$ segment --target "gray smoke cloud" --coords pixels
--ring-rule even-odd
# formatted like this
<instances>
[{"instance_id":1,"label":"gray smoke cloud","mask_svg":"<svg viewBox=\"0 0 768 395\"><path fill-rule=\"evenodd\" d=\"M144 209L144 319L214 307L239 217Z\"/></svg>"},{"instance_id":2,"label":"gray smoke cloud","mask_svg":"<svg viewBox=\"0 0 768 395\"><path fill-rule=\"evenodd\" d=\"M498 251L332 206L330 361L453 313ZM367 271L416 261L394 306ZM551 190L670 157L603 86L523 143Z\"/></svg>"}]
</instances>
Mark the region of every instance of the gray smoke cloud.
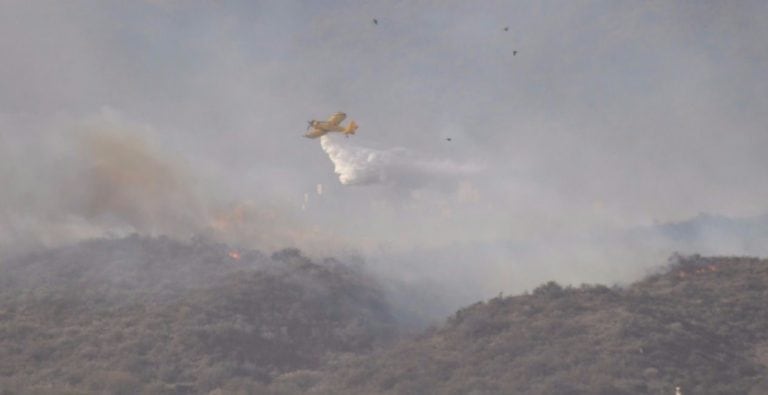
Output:
<instances>
[{"instance_id":1,"label":"gray smoke cloud","mask_svg":"<svg viewBox=\"0 0 768 395\"><path fill-rule=\"evenodd\" d=\"M151 234L190 235L196 229L202 229L206 223L208 203L193 174L182 159L162 150L148 140L146 127L125 121L112 111L108 110L98 115L78 120L65 120L49 125L8 119L2 132L5 151L0 160L4 172L0 176L4 187L0 193L0 215L3 219L0 243L11 245L55 244L89 237L136 232ZM28 133L20 134L11 127L22 128L26 125Z\"/></svg>"},{"instance_id":2,"label":"gray smoke cloud","mask_svg":"<svg viewBox=\"0 0 768 395\"><path fill-rule=\"evenodd\" d=\"M291 246L305 246L308 251L328 251L340 245L324 234L309 227L295 214L296 208L279 202L257 202L233 193L196 162L160 143L158 139L159 132L150 126L128 120L114 109L104 108L97 114L80 118L65 117L46 124L24 117L0 117L0 184L0 254L47 246L54 246L95 237L114 236L118 237L133 233L173 236L182 239L203 235L214 239L249 247L275 250Z\"/></svg>"},{"instance_id":3,"label":"gray smoke cloud","mask_svg":"<svg viewBox=\"0 0 768 395\"><path fill-rule=\"evenodd\" d=\"M445 159L428 158L413 151L401 147L385 149L377 149L364 147L356 145L349 140L326 135L321 137L320 142L322 148L334 165L334 171L338 176L340 183L344 185L362 185L381 184L389 186L412 188L455 182L460 179L469 177L481 171L483 166L471 164L461 164Z\"/></svg>"}]
</instances>

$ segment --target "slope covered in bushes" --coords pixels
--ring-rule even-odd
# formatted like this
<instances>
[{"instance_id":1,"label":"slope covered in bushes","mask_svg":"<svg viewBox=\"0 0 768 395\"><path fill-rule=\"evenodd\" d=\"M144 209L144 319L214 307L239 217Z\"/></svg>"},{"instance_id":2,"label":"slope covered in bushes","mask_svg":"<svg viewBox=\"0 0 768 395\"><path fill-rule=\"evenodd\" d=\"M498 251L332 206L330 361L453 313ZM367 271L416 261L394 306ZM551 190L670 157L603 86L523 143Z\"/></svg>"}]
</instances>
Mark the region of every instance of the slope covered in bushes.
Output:
<instances>
[{"instance_id":1,"label":"slope covered in bushes","mask_svg":"<svg viewBox=\"0 0 768 395\"><path fill-rule=\"evenodd\" d=\"M768 394L768 261L749 258L677 257L665 271L623 288L599 286L564 287L551 281L524 295L496 298L460 309L442 324L414 336L400 333L381 286L360 269L331 260L313 262L296 250L284 250L269 256L200 240L184 243L166 238L131 237L111 240L96 240L5 260L0 263L0 394L82 394L86 393L133 394L466 394L673 394L677 385L687 394Z\"/></svg>"},{"instance_id":2,"label":"slope covered in bushes","mask_svg":"<svg viewBox=\"0 0 768 395\"><path fill-rule=\"evenodd\" d=\"M361 353L394 336L393 318L376 283L359 270L333 261L312 262L295 250L285 250L268 257L253 251L236 251L224 245L205 242L182 243L165 238L133 237L114 240L96 240L4 261L0 267L0 392L5 393L137 393L206 393L213 390L250 391L269 382L279 374L299 369L316 368L332 353Z\"/></svg>"},{"instance_id":3,"label":"slope covered in bushes","mask_svg":"<svg viewBox=\"0 0 768 395\"><path fill-rule=\"evenodd\" d=\"M315 393L354 394L416 394L429 393L452 394L674 394L677 385L687 394L768 394L765 381L768 349L768 261L743 258L704 258L696 256L678 259L666 273L652 276L624 289L601 286L563 287L555 283L544 284L527 295L493 299L460 310L443 325L371 356L337 364L314 388Z\"/></svg>"}]
</instances>

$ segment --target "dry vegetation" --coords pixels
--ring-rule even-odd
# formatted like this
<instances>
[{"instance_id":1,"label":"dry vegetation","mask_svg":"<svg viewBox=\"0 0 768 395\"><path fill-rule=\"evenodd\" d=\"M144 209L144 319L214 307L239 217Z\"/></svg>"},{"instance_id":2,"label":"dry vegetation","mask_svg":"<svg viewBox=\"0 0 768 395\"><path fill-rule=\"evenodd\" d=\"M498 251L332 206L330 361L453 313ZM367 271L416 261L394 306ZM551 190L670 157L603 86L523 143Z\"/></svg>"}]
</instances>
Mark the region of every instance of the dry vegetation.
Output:
<instances>
[{"instance_id":1,"label":"dry vegetation","mask_svg":"<svg viewBox=\"0 0 768 395\"><path fill-rule=\"evenodd\" d=\"M704 258L695 256L677 259L664 274L655 275L624 289L595 286L564 288L553 282L543 285L526 295L495 299L460 310L442 326L370 356L337 366L315 389L317 393L340 394L612 394L674 394L677 384L688 394L768 394L765 382L768 338L768 261L743 258Z\"/></svg>"},{"instance_id":2,"label":"dry vegetation","mask_svg":"<svg viewBox=\"0 0 768 395\"><path fill-rule=\"evenodd\" d=\"M99 240L11 260L2 264L0 282L0 393L38 393L195 394L218 390L251 393L282 373L319 366L329 353L363 352L394 335L394 322L376 284L356 269L331 261L313 263L295 250L286 250L267 258L249 250L241 252L240 260L230 257L226 246L199 241L188 245L167 239L133 237L119 240Z\"/></svg>"},{"instance_id":3,"label":"dry vegetation","mask_svg":"<svg viewBox=\"0 0 768 395\"><path fill-rule=\"evenodd\" d=\"M443 324L413 336L398 335L397 325L379 285L358 269L334 261L312 262L295 250L285 250L269 257L254 251L239 251L233 258L227 246L201 241L182 243L163 238L132 237L115 240L97 240L4 261L0 267L0 394L291 394L302 393L327 394L673 394L677 384L688 394L767 394L768 330L768 261L745 258L677 257L665 271L625 288L599 286L563 287L551 281L524 295L496 298L461 309Z\"/></svg>"}]
</instances>

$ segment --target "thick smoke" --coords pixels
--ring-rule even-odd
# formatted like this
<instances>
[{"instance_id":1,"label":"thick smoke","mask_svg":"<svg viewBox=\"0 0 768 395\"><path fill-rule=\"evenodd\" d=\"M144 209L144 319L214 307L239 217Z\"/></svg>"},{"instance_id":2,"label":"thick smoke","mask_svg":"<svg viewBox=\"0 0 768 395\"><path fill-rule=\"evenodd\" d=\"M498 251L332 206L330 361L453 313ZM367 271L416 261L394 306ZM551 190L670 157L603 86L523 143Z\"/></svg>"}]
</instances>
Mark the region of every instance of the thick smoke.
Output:
<instances>
[{"instance_id":1,"label":"thick smoke","mask_svg":"<svg viewBox=\"0 0 768 395\"><path fill-rule=\"evenodd\" d=\"M271 250L300 245L310 252L317 246L336 246L320 233L308 227L295 214L296 208L278 204L257 203L232 194L185 157L177 154L156 141L157 132L150 127L125 120L112 109L98 115L78 120L62 120L46 125L13 118L0 119L0 141L0 181L4 187L0 191L0 254L45 246L54 246L94 237L123 236L133 233L148 235L167 235L183 239L203 235L217 240L249 247Z\"/></svg>"},{"instance_id":2,"label":"thick smoke","mask_svg":"<svg viewBox=\"0 0 768 395\"><path fill-rule=\"evenodd\" d=\"M180 235L204 227L207 221L206 203L193 180L192 171L185 166L183 161L159 149L146 138L144 128L126 122L113 114L104 114L84 121L62 122L51 125L30 125L24 138L14 138L14 128L2 135L7 138L9 155L4 155L1 164L6 171L1 176L5 188L0 193L0 215L3 219L3 229L0 233L0 245L41 244L56 244L90 237L133 232ZM25 122L8 122L5 126L23 128ZM11 150L13 146L26 154L14 154Z\"/></svg>"},{"instance_id":3,"label":"thick smoke","mask_svg":"<svg viewBox=\"0 0 768 395\"><path fill-rule=\"evenodd\" d=\"M426 158L412 151L402 148L392 148L382 150L357 146L348 141L324 135L321 139L321 146L333 163L335 172L339 177L339 181L344 185L363 185L380 184L398 187L413 188L418 188L430 185L439 185L454 182L460 178L470 176L478 172L482 167L472 164L460 164L444 159Z\"/></svg>"},{"instance_id":4,"label":"thick smoke","mask_svg":"<svg viewBox=\"0 0 768 395\"><path fill-rule=\"evenodd\" d=\"M151 233L177 233L181 230L198 228L205 223L205 204L193 186L192 177L180 166L165 157L144 141L128 133L100 127L90 132L81 139L79 148L85 161L79 170L81 179L72 209L88 220L108 224L112 221Z\"/></svg>"},{"instance_id":5,"label":"thick smoke","mask_svg":"<svg viewBox=\"0 0 768 395\"><path fill-rule=\"evenodd\" d=\"M0 16L0 207L0 248L38 241L48 245L112 233L134 232L183 236L208 227L232 240L261 248L328 246L343 242L367 251L397 249L405 256L400 268L381 258L382 266L395 275L412 275L415 263L423 265L424 277L464 289L517 291L549 279L567 282L622 280L658 258L627 261L626 255L639 256L660 243L667 252L665 234L643 236L642 243L624 244L624 237L592 237L594 232L688 218L701 211L741 217L765 213L768 184L764 181L768 160L766 50L767 25L760 20L768 2L744 2L739 6L718 6L705 2L627 2L619 6L593 8L552 2L524 7L495 0L481 7L430 0L391 7L368 2L315 4L244 2L163 2L163 9L140 2L4 2ZM365 121L359 135L348 139L335 134L318 142L297 137L305 117L325 113L329 105ZM704 229L686 252L731 251L744 254L763 244ZM106 116L82 126L80 118L106 105L115 106L133 122ZM370 146L362 141L388 125L387 136L408 149ZM481 158L483 171L454 158ZM323 177L333 177L324 153L328 154L342 185ZM423 152L434 150L456 155L445 161ZM322 198L311 193L317 182L323 183ZM370 14L389 22L373 27ZM159 129L147 134L147 124Z\"/></svg>"}]
</instances>

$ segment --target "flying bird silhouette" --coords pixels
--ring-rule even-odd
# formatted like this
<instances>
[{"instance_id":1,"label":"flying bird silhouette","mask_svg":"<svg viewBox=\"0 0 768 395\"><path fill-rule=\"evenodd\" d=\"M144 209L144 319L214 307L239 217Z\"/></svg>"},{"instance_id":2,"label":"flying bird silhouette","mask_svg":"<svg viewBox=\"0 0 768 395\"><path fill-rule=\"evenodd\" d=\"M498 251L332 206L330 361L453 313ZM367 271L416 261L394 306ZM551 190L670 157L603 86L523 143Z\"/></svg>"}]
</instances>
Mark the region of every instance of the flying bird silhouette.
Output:
<instances>
[{"instance_id":1,"label":"flying bird silhouette","mask_svg":"<svg viewBox=\"0 0 768 395\"><path fill-rule=\"evenodd\" d=\"M509 27L507 26L505 27L504 28L503 30L505 31L505 32L509 30Z\"/></svg>"},{"instance_id":2,"label":"flying bird silhouette","mask_svg":"<svg viewBox=\"0 0 768 395\"><path fill-rule=\"evenodd\" d=\"M518 51L517 50L513 50L513 56L515 56L516 55Z\"/></svg>"},{"instance_id":3,"label":"flying bird silhouette","mask_svg":"<svg viewBox=\"0 0 768 395\"><path fill-rule=\"evenodd\" d=\"M378 20L375 18L372 19L373 24L378 25Z\"/></svg>"},{"instance_id":4,"label":"flying bird silhouette","mask_svg":"<svg viewBox=\"0 0 768 395\"><path fill-rule=\"evenodd\" d=\"M451 142L449 141L452 141L452 138L449 137L444 140Z\"/></svg>"}]
</instances>

